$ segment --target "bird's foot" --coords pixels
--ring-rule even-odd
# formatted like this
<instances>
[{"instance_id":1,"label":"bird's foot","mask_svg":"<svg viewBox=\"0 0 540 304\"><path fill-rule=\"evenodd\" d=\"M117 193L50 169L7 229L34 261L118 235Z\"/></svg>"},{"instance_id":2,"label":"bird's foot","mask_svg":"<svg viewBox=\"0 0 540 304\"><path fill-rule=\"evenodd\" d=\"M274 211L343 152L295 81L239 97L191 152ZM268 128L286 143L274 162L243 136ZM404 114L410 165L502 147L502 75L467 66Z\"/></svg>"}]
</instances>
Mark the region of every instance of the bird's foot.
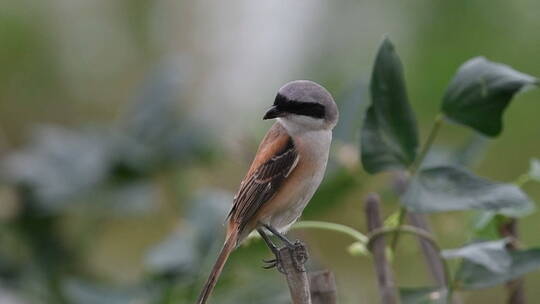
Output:
<instances>
[{"instance_id":1,"label":"bird's foot","mask_svg":"<svg viewBox=\"0 0 540 304\"><path fill-rule=\"evenodd\" d=\"M266 265L263 266L264 269L268 269L277 268L280 272L284 274L286 273L285 268L282 264L282 258L292 262L292 266L299 272L305 272L305 266L304 266L308 259L308 255L306 247L301 241L297 240L294 242L291 241L271 226L267 225L264 225L265 228L281 240L284 246L281 248L276 247L272 242L263 229L259 228L258 231L261 236L268 246L274 255L276 259L266 260L262 260ZM288 256L281 258L284 253L288 254Z\"/></svg>"},{"instance_id":2,"label":"bird's foot","mask_svg":"<svg viewBox=\"0 0 540 304\"><path fill-rule=\"evenodd\" d=\"M284 258L292 262L292 265L296 271L301 272L305 272L305 264L309 258L305 245L300 241L295 241L295 243L290 243L293 245L287 245L281 248L274 252L275 258L262 261L266 264L262 267L265 269L271 269L276 268L280 273L286 274L285 268L282 264L282 255L287 254L288 256ZM287 257L290 255L290 258Z\"/></svg>"}]
</instances>

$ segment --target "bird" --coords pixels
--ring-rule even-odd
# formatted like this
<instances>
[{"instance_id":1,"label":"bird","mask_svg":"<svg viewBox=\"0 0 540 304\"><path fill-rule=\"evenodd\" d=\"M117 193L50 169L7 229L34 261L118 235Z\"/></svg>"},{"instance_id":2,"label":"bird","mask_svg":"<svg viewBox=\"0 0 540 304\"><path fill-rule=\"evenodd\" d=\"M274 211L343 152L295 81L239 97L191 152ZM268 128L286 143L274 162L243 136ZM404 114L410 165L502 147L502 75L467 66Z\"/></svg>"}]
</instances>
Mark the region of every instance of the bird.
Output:
<instances>
[{"instance_id":1,"label":"bird","mask_svg":"<svg viewBox=\"0 0 540 304\"><path fill-rule=\"evenodd\" d=\"M229 256L254 229L258 232L276 256L276 260L265 261L271 263L270 267L277 266L277 249L270 240L267 231L278 237L288 246L295 245L283 235L300 216L322 181L325 173L332 139L332 130L338 122L339 114L338 108L332 96L323 86L308 80L296 80L286 84L279 89L273 104L264 115L263 120L272 119L276 120L262 140L250 167L241 182L226 220L226 234L224 243L210 274L197 300L197 304L206 303L220 275Z\"/></svg>"}]
</instances>

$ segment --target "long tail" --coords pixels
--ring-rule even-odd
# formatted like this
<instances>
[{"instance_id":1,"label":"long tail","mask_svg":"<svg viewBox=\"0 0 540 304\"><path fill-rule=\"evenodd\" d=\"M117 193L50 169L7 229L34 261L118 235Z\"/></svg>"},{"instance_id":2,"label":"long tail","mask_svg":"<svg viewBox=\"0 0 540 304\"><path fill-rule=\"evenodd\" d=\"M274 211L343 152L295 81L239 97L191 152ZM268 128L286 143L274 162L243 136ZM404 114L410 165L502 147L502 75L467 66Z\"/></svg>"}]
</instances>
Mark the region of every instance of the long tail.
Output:
<instances>
[{"instance_id":1,"label":"long tail","mask_svg":"<svg viewBox=\"0 0 540 304\"><path fill-rule=\"evenodd\" d=\"M235 228L227 237L219 255L207 280L201 292L197 301L197 304L205 304L213 290L221 273L228 258L230 254L235 248L237 243L238 237L238 233Z\"/></svg>"}]
</instances>

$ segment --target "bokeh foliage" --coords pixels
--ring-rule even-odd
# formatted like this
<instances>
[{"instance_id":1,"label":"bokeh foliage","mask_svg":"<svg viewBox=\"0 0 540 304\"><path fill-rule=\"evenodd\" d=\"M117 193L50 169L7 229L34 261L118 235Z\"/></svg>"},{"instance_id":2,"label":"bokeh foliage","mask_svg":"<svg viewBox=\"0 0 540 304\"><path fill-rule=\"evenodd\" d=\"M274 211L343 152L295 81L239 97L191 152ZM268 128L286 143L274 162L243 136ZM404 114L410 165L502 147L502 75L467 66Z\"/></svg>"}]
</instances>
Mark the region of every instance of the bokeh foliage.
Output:
<instances>
[{"instance_id":1,"label":"bokeh foliage","mask_svg":"<svg viewBox=\"0 0 540 304\"><path fill-rule=\"evenodd\" d=\"M342 116L336 131L329 173L304 217L343 223L362 230L364 226L358 200L369 190L380 189L388 214L398 206L386 174L370 179L358 164L357 140L368 99L370 70L380 37L388 32L399 49L408 86L408 97L417 117L420 143L426 135L451 77L463 62L478 54L532 75L540 75L540 45L532 36L539 27L539 1L450 1L386 2L348 1L271 4L267 14L245 3L141 1L7 1L0 3L0 156L2 164L0 195L0 294L15 303L56 302L61 292L72 303L107 303L188 301L194 297L221 241L221 220L207 219L217 225L202 232L189 220L200 205L216 203L216 216L229 206L231 197L266 127L258 119L279 85L293 78L309 78L323 83L337 98ZM469 129L448 125L425 160L430 166L449 163L469 166L475 174L508 183L527 170L529 158L539 156L538 128L533 125L538 112L538 90L517 95L503 117L505 131L494 141L476 137ZM293 233L308 241L314 256L312 268L327 267L336 272L341 300L345 303L374 302L377 296L369 259L350 257L345 250L351 239L325 232L305 230ZM269 253L255 241L234 254L218 291L223 303L287 301L286 289L278 274L264 272L257 266ZM436 233L446 236L442 241L445 248L457 248L475 235L494 236L498 215L455 212L433 216ZM417 249L404 243L394 263L400 280L410 286L427 286ZM523 243L535 247L540 241L537 232L538 212L520 220ZM500 300L501 288L466 294L465 303ZM540 299L539 274L529 274L527 280L530 299ZM232 123L208 124L207 113L219 113L210 117L242 117ZM528 183L523 189L538 202L540 190ZM245 286L263 278L269 280L241 290L246 294L235 294L233 286ZM234 137L235 149L223 143L221 130ZM200 261L186 268L195 247ZM258 291L272 286L266 297ZM206 134L189 136L194 129Z\"/></svg>"}]
</instances>

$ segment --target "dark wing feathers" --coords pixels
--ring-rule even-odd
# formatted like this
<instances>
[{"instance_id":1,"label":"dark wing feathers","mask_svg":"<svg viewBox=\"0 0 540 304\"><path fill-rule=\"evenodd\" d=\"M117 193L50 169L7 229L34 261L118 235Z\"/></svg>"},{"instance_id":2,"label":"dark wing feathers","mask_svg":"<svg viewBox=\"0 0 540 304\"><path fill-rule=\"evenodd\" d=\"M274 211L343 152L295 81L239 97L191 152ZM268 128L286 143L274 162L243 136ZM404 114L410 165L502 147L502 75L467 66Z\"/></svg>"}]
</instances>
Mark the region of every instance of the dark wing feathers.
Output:
<instances>
[{"instance_id":1,"label":"dark wing feathers","mask_svg":"<svg viewBox=\"0 0 540 304\"><path fill-rule=\"evenodd\" d=\"M229 219L239 224L241 229L252 217L260 208L262 204L271 199L280 186L296 165L298 160L298 154L295 148L293 140L289 137L284 147L268 160L254 170L252 174L248 175L241 184L240 188L234 200L233 206L229 214Z\"/></svg>"}]
</instances>

